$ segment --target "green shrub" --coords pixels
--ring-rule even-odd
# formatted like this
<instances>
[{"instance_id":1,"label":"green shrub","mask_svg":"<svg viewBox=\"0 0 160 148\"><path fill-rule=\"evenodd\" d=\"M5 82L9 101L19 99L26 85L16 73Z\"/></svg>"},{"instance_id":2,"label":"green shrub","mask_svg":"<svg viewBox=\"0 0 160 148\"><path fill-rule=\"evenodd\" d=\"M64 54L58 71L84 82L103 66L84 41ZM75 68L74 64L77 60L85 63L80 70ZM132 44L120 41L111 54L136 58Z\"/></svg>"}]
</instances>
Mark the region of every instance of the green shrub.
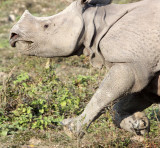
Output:
<instances>
[{"instance_id":1,"label":"green shrub","mask_svg":"<svg viewBox=\"0 0 160 148\"><path fill-rule=\"evenodd\" d=\"M54 67L49 67L51 68L41 70L43 71L37 76L39 77L34 77L30 74L24 71L22 71L18 74L13 75L8 81L5 92L5 95L2 95L2 97L6 97L7 99L5 107L0 111L1 116L0 117L0 134L4 136L4 135L11 134L19 130L32 129L34 128L41 129L55 128L59 123L63 119L73 115L79 115L83 110L83 104L88 95L89 98L92 93L91 91L87 90L87 86L91 83L95 82L95 77L79 75L72 78L72 83L68 84L61 82L54 72Z\"/></svg>"}]
</instances>

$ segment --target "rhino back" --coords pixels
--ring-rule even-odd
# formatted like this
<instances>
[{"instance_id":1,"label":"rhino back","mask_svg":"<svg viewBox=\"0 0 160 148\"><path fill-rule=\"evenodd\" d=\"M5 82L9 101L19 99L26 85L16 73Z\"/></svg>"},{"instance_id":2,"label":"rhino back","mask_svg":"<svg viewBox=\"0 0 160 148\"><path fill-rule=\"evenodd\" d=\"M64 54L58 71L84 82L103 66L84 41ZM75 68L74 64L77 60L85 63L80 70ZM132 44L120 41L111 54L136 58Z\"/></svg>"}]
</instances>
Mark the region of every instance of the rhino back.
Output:
<instances>
[{"instance_id":1,"label":"rhino back","mask_svg":"<svg viewBox=\"0 0 160 148\"><path fill-rule=\"evenodd\" d=\"M103 38L100 43L100 48L103 55L106 61L115 63L128 62L141 62L147 64L147 66L151 68L155 71L159 71L160 69L159 60L160 62L160 1L158 0L153 0L151 4L147 1L140 6L134 9L128 13L113 25L108 32Z\"/></svg>"}]
</instances>

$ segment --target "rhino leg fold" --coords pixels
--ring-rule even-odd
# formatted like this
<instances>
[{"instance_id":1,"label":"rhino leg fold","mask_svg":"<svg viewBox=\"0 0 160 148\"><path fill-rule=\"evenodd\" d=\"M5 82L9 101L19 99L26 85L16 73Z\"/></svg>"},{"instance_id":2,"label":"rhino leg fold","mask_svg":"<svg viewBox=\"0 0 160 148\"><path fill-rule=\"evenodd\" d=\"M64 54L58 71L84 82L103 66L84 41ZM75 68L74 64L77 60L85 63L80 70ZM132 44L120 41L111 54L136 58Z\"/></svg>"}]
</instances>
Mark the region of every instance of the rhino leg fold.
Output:
<instances>
[{"instance_id":1,"label":"rhino leg fold","mask_svg":"<svg viewBox=\"0 0 160 148\"><path fill-rule=\"evenodd\" d=\"M106 107L112 102L126 95L126 94L130 94L134 92L135 90L138 91L142 90L145 85L140 86L136 84L137 80L138 74L136 74L136 70L135 70L133 65L125 63L120 63L122 64L116 64L113 66L111 68L102 82L100 86L97 90L90 101L87 105L82 114L75 118L71 120L69 118L68 122L69 120L68 124L65 119L65 124L68 128L72 132L76 135L84 135L82 134L85 129L89 127L89 126L100 114L102 110ZM147 81L145 80L144 80L145 82Z\"/></svg>"},{"instance_id":2,"label":"rhino leg fold","mask_svg":"<svg viewBox=\"0 0 160 148\"><path fill-rule=\"evenodd\" d=\"M150 98L152 98L152 94L147 93L143 91L142 92L129 95L123 98L117 103L114 105L113 110L113 114L112 114L115 125L128 131L136 134L137 135L143 135L147 133L148 135L150 128L149 120L147 117L142 111L151 105L152 105L152 101L151 103Z\"/></svg>"}]
</instances>

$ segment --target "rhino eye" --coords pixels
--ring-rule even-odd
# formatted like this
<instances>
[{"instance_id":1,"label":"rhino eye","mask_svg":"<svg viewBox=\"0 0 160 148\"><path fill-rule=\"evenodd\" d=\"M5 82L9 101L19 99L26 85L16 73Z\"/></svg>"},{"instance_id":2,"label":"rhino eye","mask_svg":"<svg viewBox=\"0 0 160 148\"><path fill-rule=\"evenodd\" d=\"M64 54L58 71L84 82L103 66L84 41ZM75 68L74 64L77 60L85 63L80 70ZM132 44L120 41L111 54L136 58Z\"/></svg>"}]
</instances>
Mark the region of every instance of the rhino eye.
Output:
<instances>
[{"instance_id":1,"label":"rhino eye","mask_svg":"<svg viewBox=\"0 0 160 148\"><path fill-rule=\"evenodd\" d=\"M47 25L46 23L44 26L45 29L49 27L48 23Z\"/></svg>"}]
</instances>

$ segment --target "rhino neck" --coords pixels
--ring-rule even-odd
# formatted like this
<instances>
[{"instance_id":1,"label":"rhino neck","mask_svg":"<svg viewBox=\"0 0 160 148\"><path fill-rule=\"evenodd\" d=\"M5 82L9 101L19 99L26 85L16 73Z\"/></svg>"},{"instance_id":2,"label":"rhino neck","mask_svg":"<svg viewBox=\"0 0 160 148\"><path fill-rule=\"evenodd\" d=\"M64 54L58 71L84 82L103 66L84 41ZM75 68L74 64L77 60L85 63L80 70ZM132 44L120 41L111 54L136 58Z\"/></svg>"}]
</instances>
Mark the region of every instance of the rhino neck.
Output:
<instances>
[{"instance_id":1,"label":"rhino neck","mask_svg":"<svg viewBox=\"0 0 160 148\"><path fill-rule=\"evenodd\" d=\"M143 1L141 2L134 3L128 4L121 4L102 5L98 5L94 7L90 7L84 12L83 17L85 26L84 43L83 41L84 46L88 49L90 54L90 58L91 64L95 67L101 68L104 64L105 66L105 61L103 56L99 48L99 44L101 40L110 30L114 25L129 13L133 10L135 9L143 3Z\"/></svg>"}]
</instances>

